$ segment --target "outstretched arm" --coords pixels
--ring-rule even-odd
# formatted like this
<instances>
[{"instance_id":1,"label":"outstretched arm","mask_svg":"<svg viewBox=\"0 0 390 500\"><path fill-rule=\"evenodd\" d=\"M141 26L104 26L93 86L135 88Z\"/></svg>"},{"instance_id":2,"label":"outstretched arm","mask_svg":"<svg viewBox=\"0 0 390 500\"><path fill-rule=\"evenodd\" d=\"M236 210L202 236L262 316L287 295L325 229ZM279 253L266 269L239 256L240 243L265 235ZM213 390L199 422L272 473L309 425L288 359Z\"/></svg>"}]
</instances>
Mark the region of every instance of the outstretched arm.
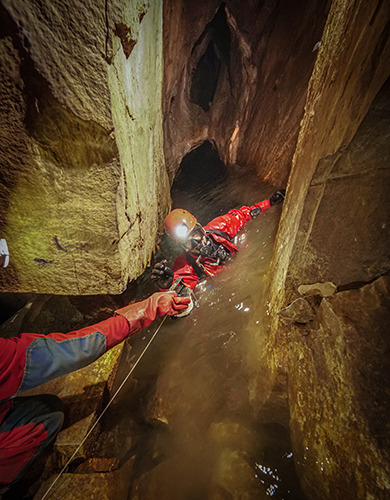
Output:
<instances>
[{"instance_id":1,"label":"outstretched arm","mask_svg":"<svg viewBox=\"0 0 390 500\"><path fill-rule=\"evenodd\" d=\"M209 222L204 228L207 230L217 229L226 233L229 237L233 238L237 233L249 220L272 206L280 203L284 200L285 192L283 189L275 192L271 197L252 206L243 206L239 209L235 209L231 210L226 214L218 217Z\"/></svg>"},{"instance_id":2,"label":"outstretched arm","mask_svg":"<svg viewBox=\"0 0 390 500\"><path fill-rule=\"evenodd\" d=\"M177 297L175 292L162 292L154 294L146 300L125 307L116 311L117 315L94 325L78 330L67 333L52 333L48 335L25 333L17 337L9 339L0 339L0 347L2 355L0 359L0 400L10 397L17 393L40 385L48 381L86 366L94 361L107 351L122 341L128 336L148 326L155 318L166 314L174 315L186 308L189 302L189 298Z\"/></svg>"}]
</instances>

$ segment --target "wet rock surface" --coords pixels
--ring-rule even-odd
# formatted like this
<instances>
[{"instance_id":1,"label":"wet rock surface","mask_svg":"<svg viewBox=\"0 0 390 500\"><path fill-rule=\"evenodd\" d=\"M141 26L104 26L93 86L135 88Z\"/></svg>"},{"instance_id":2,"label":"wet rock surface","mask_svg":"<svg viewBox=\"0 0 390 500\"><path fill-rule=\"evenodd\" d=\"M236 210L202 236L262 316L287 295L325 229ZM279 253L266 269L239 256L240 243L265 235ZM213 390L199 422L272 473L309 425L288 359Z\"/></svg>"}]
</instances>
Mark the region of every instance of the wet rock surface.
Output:
<instances>
[{"instance_id":1,"label":"wet rock surface","mask_svg":"<svg viewBox=\"0 0 390 500\"><path fill-rule=\"evenodd\" d=\"M388 317L387 308L389 260L389 141L389 75L390 47L387 27L390 17L389 4L359 2L354 4L333 2L308 90L308 95L275 247L269 300L272 305L272 348L270 353L275 369L287 370L294 456L305 493L312 499L351 498L387 498L389 494L388 427L385 414L388 410L387 378L388 366ZM321 295L305 296L307 300L315 300L316 317L303 327L287 327L273 314L287 306L299 296L301 284L329 282L336 284L338 293L321 299Z\"/></svg>"},{"instance_id":2,"label":"wet rock surface","mask_svg":"<svg viewBox=\"0 0 390 500\"><path fill-rule=\"evenodd\" d=\"M306 2L302 9L297 8L296 2L285 2L282 9L278 3L259 3L247 2L244 10L240 1L230 0L222 4L216 1L191 2L179 0L164 3L164 52L165 84L163 104L165 137L170 146L164 150L170 177L176 172L183 156L207 139L215 142L221 157L228 164L244 164L252 168L263 178L273 183L285 184L295 148L299 126L305 102L307 86L316 56L315 45L320 40L329 4L324 1ZM214 70L214 66L218 64L218 80L210 102L208 97L205 109L191 101L189 89L193 88L197 69L211 45L217 55L210 63L207 78ZM208 96L208 87L202 91ZM198 14L194 19L194 8Z\"/></svg>"},{"instance_id":3,"label":"wet rock surface","mask_svg":"<svg viewBox=\"0 0 390 500\"><path fill-rule=\"evenodd\" d=\"M307 300L303 298L298 298L285 308L279 311L278 314L283 320L292 323L296 323L305 324L313 320L315 316L313 309Z\"/></svg>"},{"instance_id":4,"label":"wet rock surface","mask_svg":"<svg viewBox=\"0 0 390 500\"><path fill-rule=\"evenodd\" d=\"M104 500L123 500L127 494L127 485L128 477L131 473L134 461L130 460L117 471L103 473L75 474L63 474L50 493L55 498L74 500L98 498ZM44 483L34 497L34 500L40 500L52 484L57 476L53 476Z\"/></svg>"},{"instance_id":5,"label":"wet rock surface","mask_svg":"<svg viewBox=\"0 0 390 500\"><path fill-rule=\"evenodd\" d=\"M388 355L390 345L387 332L390 316L390 277L386 276L357 290L345 291L323 300L318 308L316 318L307 337L294 337L290 351L289 380L289 393L293 447L296 453L295 459L304 488L310 498L371 498L386 499L389 493L390 461L390 434L386 416L390 409L390 399L387 391L390 369Z\"/></svg>"},{"instance_id":6,"label":"wet rock surface","mask_svg":"<svg viewBox=\"0 0 390 500\"><path fill-rule=\"evenodd\" d=\"M0 42L1 100L1 179L0 208L3 215L0 230L7 241L11 256L7 272L0 274L0 291L81 295L122 292L130 280L143 272L155 248L156 234L169 205L168 179L164 166L162 146L161 91L162 82L161 63L162 35L161 2L133 2L130 9L122 0L100 1L89 7L77 0L57 5L51 1L23 3L7 0L1 4Z\"/></svg>"},{"instance_id":7,"label":"wet rock surface","mask_svg":"<svg viewBox=\"0 0 390 500\"><path fill-rule=\"evenodd\" d=\"M389 151L388 131L389 85L388 81L389 71L390 48L385 25L390 16L388 5L380 4L376 12L375 6L360 2L358 10L334 4L329 15L321 46L310 83L305 114L303 119L283 210L274 261L271 303L275 304L292 301L300 284L331 281L337 285L362 284L378 277L389 269L388 232L389 197L387 188L389 177L388 163ZM368 17L377 25L374 31L366 22ZM362 38L362 28L368 35Z\"/></svg>"}]
</instances>

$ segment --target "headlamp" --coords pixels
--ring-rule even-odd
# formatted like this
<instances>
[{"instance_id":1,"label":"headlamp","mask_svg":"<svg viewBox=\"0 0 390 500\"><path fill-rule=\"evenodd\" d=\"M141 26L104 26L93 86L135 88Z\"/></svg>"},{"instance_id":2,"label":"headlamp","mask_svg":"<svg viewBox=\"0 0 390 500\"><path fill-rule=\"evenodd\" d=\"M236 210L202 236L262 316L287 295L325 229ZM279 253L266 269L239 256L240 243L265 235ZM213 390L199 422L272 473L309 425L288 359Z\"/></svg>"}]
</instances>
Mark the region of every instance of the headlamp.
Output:
<instances>
[{"instance_id":1,"label":"headlamp","mask_svg":"<svg viewBox=\"0 0 390 500\"><path fill-rule=\"evenodd\" d=\"M189 233L188 227L184 224L179 224L181 225L178 225L175 231L176 237L181 240L186 239Z\"/></svg>"}]
</instances>

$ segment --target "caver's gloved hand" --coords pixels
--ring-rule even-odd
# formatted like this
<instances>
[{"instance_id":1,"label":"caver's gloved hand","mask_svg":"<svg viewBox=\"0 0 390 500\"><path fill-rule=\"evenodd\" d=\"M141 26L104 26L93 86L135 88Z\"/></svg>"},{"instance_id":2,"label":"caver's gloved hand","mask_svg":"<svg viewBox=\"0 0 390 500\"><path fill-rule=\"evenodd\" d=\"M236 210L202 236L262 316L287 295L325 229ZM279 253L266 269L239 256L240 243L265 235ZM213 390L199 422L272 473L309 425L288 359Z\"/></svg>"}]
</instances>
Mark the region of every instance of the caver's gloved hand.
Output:
<instances>
[{"instance_id":1,"label":"caver's gloved hand","mask_svg":"<svg viewBox=\"0 0 390 500\"><path fill-rule=\"evenodd\" d=\"M271 206L276 205L282 203L285 198L285 190L283 189L275 192L271 197L269 201Z\"/></svg>"},{"instance_id":2,"label":"caver's gloved hand","mask_svg":"<svg viewBox=\"0 0 390 500\"><path fill-rule=\"evenodd\" d=\"M251 208L250 214L252 218L257 216L258 215L262 212L262 209L260 207L256 207L252 209Z\"/></svg>"},{"instance_id":3,"label":"caver's gloved hand","mask_svg":"<svg viewBox=\"0 0 390 500\"><path fill-rule=\"evenodd\" d=\"M178 297L176 292L173 291L169 292L156 292L147 299L143 301L131 304L115 311L115 313L125 317L128 321L130 326L129 336L148 326L158 317L166 315L174 316L187 309L190 302L190 297Z\"/></svg>"},{"instance_id":4,"label":"caver's gloved hand","mask_svg":"<svg viewBox=\"0 0 390 500\"><path fill-rule=\"evenodd\" d=\"M165 289L169 288L173 282L174 276L172 269L167 266L167 260L164 260L155 264L151 275L151 279L155 280L157 284L160 288Z\"/></svg>"}]
</instances>

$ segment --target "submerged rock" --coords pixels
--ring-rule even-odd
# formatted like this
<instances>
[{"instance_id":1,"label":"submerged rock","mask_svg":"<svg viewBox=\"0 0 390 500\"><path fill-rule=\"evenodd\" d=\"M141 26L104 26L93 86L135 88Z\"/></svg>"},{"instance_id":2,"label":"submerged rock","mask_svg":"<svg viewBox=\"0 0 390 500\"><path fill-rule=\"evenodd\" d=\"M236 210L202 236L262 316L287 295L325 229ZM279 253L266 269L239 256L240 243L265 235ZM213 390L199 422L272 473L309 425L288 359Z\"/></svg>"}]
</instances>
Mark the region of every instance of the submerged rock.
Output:
<instances>
[{"instance_id":1,"label":"submerged rock","mask_svg":"<svg viewBox=\"0 0 390 500\"><path fill-rule=\"evenodd\" d=\"M228 420L211 424L208 434L209 438L213 441L215 446L221 448L229 448L244 451L246 450L249 455L254 443L253 432L241 423ZM257 447L259 444L257 441L256 443Z\"/></svg>"},{"instance_id":2,"label":"submerged rock","mask_svg":"<svg viewBox=\"0 0 390 500\"><path fill-rule=\"evenodd\" d=\"M134 460L130 459L117 471L105 473L75 474L63 474L56 483L49 495L49 498L72 500L83 500L95 498L101 500L122 500L126 498L128 493L130 478L132 472ZM44 482L34 497L34 500L40 500L48 490L57 476L53 476Z\"/></svg>"},{"instance_id":3,"label":"submerged rock","mask_svg":"<svg viewBox=\"0 0 390 500\"><path fill-rule=\"evenodd\" d=\"M247 457L241 452L227 448L220 453L214 468L212 479L212 484L208 498L212 500L220 500L227 498L249 500L259 500L268 498L266 492L256 477L254 469L248 462Z\"/></svg>"}]
</instances>

